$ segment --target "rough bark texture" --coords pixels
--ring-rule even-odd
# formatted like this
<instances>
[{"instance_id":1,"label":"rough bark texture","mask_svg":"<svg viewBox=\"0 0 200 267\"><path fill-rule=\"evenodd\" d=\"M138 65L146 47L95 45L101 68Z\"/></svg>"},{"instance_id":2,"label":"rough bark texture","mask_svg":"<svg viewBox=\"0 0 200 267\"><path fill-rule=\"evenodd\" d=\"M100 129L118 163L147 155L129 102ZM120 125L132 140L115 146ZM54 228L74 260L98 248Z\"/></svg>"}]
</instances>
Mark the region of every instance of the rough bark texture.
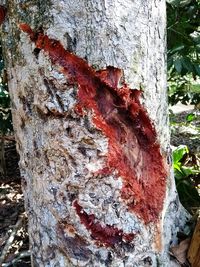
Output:
<instances>
[{"instance_id":1,"label":"rough bark texture","mask_svg":"<svg viewBox=\"0 0 200 267\"><path fill-rule=\"evenodd\" d=\"M77 1L67 0L55 1L7 1L7 15L3 25L3 38L12 103L13 119L20 158L20 165L27 211L29 218L29 228L33 266L163 266L170 267L176 264L169 260L168 249L170 242L176 242L176 232L185 224L185 213L180 214L181 209L178 202L170 169L169 140L166 93L165 44L165 0L136 1L108 0ZM130 89L143 89L143 95L137 90Z\"/></svg>"}]
</instances>

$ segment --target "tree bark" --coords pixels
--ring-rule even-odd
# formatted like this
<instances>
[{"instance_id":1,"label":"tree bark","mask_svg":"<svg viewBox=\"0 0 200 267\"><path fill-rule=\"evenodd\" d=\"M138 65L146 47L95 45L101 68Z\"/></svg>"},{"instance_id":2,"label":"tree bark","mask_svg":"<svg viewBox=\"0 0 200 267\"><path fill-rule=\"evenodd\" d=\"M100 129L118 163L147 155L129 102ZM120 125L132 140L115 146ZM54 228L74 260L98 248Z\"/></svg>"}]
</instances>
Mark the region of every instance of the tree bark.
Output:
<instances>
[{"instance_id":1,"label":"tree bark","mask_svg":"<svg viewBox=\"0 0 200 267\"><path fill-rule=\"evenodd\" d=\"M176 233L185 226L186 216L178 202L171 169L167 110L165 50L165 0L131 1L114 0L46 1L15 1L7 0L7 15L3 24L3 40L12 104L12 110L17 146L20 156L20 165L26 208L29 219L29 232L33 266L176 266L169 258L168 251L170 242L176 242Z\"/></svg>"}]
</instances>

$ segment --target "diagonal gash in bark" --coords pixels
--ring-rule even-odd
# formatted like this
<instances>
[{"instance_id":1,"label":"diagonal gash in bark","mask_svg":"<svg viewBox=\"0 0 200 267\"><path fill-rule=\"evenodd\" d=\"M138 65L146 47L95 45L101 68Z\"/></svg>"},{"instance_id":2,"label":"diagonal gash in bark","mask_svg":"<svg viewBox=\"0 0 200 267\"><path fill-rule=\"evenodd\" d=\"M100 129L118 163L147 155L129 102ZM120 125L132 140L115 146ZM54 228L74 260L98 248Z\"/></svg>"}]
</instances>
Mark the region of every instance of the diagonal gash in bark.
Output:
<instances>
[{"instance_id":1,"label":"diagonal gash in bark","mask_svg":"<svg viewBox=\"0 0 200 267\"><path fill-rule=\"evenodd\" d=\"M122 70L110 66L106 70L96 71L84 60L66 50L59 41L50 38L42 32L35 33L27 24L20 24L20 29L28 34L30 38L35 44L38 51L42 50L47 53L53 64L56 64L62 67L62 71L73 84L78 84L78 103L75 108L79 115L83 116L85 110L93 110L93 122L102 132L108 139L109 144L105 169L99 170L99 174L103 175L107 175L116 170L123 181L123 187L121 191L121 197L131 211L135 213L143 220L145 224L158 221L162 209L165 196L167 169L165 165L165 158L161 155L160 146L157 141L157 135L154 127L148 115L146 110L139 101L140 91L135 89L133 90L128 87L125 82L121 82L121 87L119 87L119 82L122 76ZM81 213L77 211L83 208L76 201L75 206L80 219L84 223Z\"/></svg>"}]
</instances>

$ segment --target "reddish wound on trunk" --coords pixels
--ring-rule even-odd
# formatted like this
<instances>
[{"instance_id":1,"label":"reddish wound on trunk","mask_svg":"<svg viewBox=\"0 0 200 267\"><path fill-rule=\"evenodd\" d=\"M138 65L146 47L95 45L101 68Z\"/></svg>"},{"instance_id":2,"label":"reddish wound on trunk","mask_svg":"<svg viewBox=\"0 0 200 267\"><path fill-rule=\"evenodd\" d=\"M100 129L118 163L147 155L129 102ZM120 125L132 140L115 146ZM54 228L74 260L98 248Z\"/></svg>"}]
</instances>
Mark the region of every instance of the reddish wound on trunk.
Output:
<instances>
[{"instance_id":1,"label":"reddish wound on trunk","mask_svg":"<svg viewBox=\"0 0 200 267\"><path fill-rule=\"evenodd\" d=\"M123 187L121 193L122 198L128 206L130 211L134 211L145 223L154 222L158 220L162 209L165 196L166 182L167 171L165 167L165 161L160 152L160 147L157 141L157 137L155 129L148 115L146 110L139 101L140 91L130 89L124 82L120 88L118 85L122 75L122 71L113 67L109 67L101 71L96 71L84 60L64 49L60 42L50 38L46 35L42 33L35 34L29 26L21 23L20 27L24 32L28 33L31 39L35 42L36 48L41 49L48 54L53 63L62 67L62 71L72 83L79 85L78 96L78 105L76 108L81 116L84 110L90 109L93 110L93 121L96 126L108 139L109 144L107 158L107 162L105 168L99 172L106 175L114 170L118 170L118 176L122 178L123 182ZM77 208L77 212L82 208Z\"/></svg>"},{"instance_id":2,"label":"reddish wound on trunk","mask_svg":"<svg viewBox=\"0 0 200 267\"><path fill-rule=\"evenodd\" d=\"M115 246L113 245L123 242L121 241L125 241L129 242L133 240L134 236L134 234L127 234L123 233L123 231L109 225L102 226L99 222L96 222L95 216L92 214L88 215L78 203L79 202L75 201L74 204L76 211L80 218L82 224L84 224L87 229L91 232L91 237L98 242L100 242L100 244L104 244L106 246Z\"/></svg>"}]
</instances>

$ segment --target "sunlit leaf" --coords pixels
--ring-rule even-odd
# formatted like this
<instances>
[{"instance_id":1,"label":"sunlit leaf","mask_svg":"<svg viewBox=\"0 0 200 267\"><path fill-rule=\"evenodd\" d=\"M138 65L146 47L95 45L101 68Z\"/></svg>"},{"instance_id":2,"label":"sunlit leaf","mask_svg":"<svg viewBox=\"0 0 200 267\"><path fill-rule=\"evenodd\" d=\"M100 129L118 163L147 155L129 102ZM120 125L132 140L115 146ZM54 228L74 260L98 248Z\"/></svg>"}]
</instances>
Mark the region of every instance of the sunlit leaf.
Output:
<instances>
[{"instance_id":1,"label":"sunlit leaf","mask_svg":"<svg viewBox=\"0 0 200 267\"><path fill-rule=\"evenodd\" d=\"M173 159L174 165L178 166L178 163L183 157L186 153L189 153L188 147L184 145L181 145L177 147L173 152Z\"/></svg>"},{"instance_id":2,"label":"sunlit leaf","mask_svg":"<svg viewBox=\"0 0 200 267\"><path fill-rule=\"evenodd\" d=\"M193 113L191 113L186 116L186 120L187 122L191 122L195 120L196 119L196 115Z\"/></svg>"}]
</instances>

